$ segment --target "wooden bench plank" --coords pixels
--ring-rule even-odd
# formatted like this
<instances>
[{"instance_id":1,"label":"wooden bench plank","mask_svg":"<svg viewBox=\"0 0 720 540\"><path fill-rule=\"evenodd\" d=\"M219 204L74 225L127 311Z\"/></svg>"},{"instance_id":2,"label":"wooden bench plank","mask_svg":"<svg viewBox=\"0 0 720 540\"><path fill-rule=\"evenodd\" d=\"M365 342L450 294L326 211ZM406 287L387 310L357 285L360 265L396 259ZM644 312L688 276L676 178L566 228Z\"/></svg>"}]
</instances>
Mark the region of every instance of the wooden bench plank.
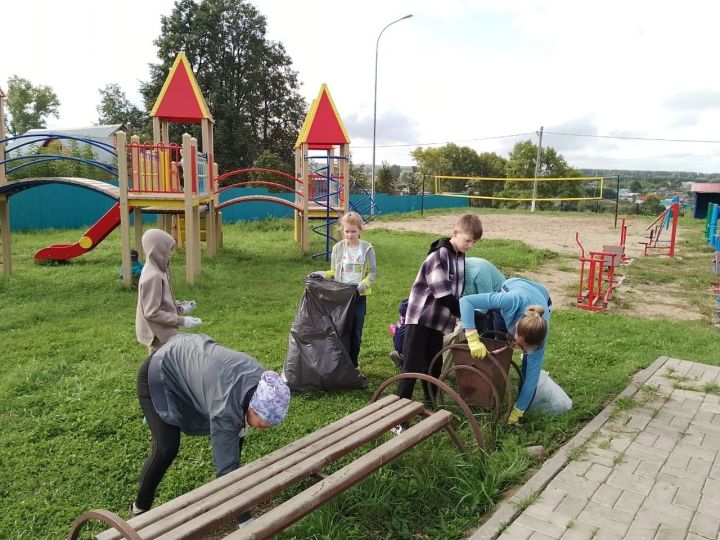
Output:
<instances>
[{"instance_id":1,"label":"wooden bench plank","mask_svg":"<svg viewBox=\"0 0 720 540\"><path fill-rule=\"evenodd\" d=\"M140 532L143 539L158 538L186 522L193 521L193 527L199 527L205 532L258 504L249 501L243 493L316 454L333 461L338 457L330 459L328 450L363 428L378 424L386 431L396 424L416 416L422 408L420 404L390 395L307 436L209 483L129 521L132 526ZM100 540L113 540L123 538L116 530L111 529L96 536ZM290 485L321 470L322 466L308 473L295 471L298 477L286 479ZM365 432L366 439L359 446L378 436ZM263 495L263 500L271 499L274 493ZM353 449L343 449L340 457Z\"/></svg>"},{"instance_id":2,"label":"wooden bench plank","mask_svg":"<svg viewBox=\"0 0 720 540\"><path fill-rule=\"evenodd\" d=\"M156 536L150 533L150 529L141 531L141 538L149 540L174 540L196 536L213 530L220 523L227 521L228 516L236 516L274 497L288 487L310 476L315 472L337 461L349 453L380 436L394 426L417 416L423 411L423 404L408 400L400 400L401 409L391 412L379 411L375 414L376 418L366 426L352 425L338 433L339 441L319 452L311 446L300 452L295 464L283 470L284 465L278 464L262 475L262 482L258 482L248 489L244 486L232 487L223 491L223 497L232 492L237 492L232 498L220 504L209 499L201 505L206 511L200 515L175 528L166 534Z\"/></svg>"},{"instance_id":3,"label":"wooden bench plank","mask_svg":"<svg viewBox=\"0 0 720 540\"><path fill-rule=\"evenodd\" d=\"M446 410L440 410L415 425L403 433L364 455L323 480L244 526L239 530L227 536L225 540L265 539L282 530L311 512L326 502L360 481L403 453L451 423L453 414Z\"/></svg>"}]
</instances>

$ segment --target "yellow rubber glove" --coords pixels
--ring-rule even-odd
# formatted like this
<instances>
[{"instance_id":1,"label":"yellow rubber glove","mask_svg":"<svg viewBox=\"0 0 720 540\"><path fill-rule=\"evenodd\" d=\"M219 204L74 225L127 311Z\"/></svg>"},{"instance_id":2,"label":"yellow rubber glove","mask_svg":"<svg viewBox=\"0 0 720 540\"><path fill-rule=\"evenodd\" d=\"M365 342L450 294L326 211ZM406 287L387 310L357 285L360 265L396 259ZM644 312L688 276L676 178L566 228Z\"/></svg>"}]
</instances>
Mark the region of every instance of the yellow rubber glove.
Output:
<instances>
[{"instance_id":1,"label":"yellow rubber glove","mask_svg":"<svg viewBox=\"0 0 720 540\"><path fill-rule=\"evenodd\" d=\"M465 334L466 336L470 351L472 357L478 359L484 358L487 354L487 350L485 346L481 341L477 330L473 329L474 330L466 330Z\"/></svg>"},{"instance_id":2,"label":"yellow rubber glove","mask_svg":"<svg viewBox=\"0 0 720 540\"><path fill-rule=\"evenodd\" d=\"M521 410L514 406L508 418L507 424L510 425L517 425L519 421L522 417L524 413L525 412Z\"/></svg>"}]
</instances>

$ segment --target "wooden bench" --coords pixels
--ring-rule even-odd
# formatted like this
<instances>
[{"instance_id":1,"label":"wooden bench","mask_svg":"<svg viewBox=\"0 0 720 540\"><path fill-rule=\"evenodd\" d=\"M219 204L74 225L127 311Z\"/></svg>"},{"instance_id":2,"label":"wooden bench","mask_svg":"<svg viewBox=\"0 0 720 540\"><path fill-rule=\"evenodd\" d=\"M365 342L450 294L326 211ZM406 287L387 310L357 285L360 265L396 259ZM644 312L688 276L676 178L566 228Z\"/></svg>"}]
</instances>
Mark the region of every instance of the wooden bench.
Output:
<instances>
[{"instance_id":1,"label":"wooden bench","mask_svg":"<svg viewBox=\"0 0 720 540\"><path fill-rule=\"evenodd\" d=\"M389 395L337 421L251 463L128 521L107 510L92 510L79 516L71 526L68 539L75 540L87 521L99 520L113 527L96 535L97 540L135 540L196 538L215 529L310 477L322 479L304 491L255 519L227 537L234 540L245 538L266 538L290 525L440 430L447 430L460 449L465 450L451 427L452 414L447 410L426 411L421 403ZM419 418L418 422L407 430L347 464L327 477L322 471L353 451L378 439L396 425Z\"/></svg>"}]
</instances>

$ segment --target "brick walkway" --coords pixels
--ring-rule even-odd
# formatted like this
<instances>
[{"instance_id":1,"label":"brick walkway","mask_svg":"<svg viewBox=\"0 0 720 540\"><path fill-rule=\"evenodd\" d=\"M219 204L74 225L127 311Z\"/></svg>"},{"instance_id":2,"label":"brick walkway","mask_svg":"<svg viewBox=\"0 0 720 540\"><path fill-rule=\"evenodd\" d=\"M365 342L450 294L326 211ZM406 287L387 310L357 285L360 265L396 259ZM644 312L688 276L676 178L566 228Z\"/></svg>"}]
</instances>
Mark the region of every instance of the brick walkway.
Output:
<instances>
[{"instance_id":1,"label":"brick walkway","mask_svg":"<svg viewBox=\"0 0 720 540\"><path fill-rule=\"evenodd\" d=\"M720 367L661 357L651 366L636 376L630 386L551 459L511 498L500 504L494 514L471 536L471 540L537 540L554 539L573 540L596 539L699 540L720 538Z\"/></svg>"}]
</instances>

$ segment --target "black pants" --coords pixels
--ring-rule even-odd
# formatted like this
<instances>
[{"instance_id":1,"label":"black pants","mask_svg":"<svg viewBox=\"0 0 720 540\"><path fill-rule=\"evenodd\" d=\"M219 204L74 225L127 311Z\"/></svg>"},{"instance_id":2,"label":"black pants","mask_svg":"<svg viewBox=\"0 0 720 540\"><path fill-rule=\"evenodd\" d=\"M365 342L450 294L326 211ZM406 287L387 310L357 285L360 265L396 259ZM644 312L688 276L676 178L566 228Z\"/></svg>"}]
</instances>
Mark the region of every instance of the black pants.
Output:
<instances>
[{"instance_id":1,"label":"black pants","mask_svg":"<svg viewBox=\"0 0 720 540\"><path fill-rule=\"evenodd\" d=\"M151 452L144 463L140 476L139 487L135 502L136 506L144 511L151 508L157 487L176 456L180 445L180 429L165 422L161 419L153 407L148 382L149 357L140 366L137 376L137 393L139 402L151 433L152 445Z\"/></svg>"},{"instance_id":2,"label":"black pants","mask_svg":"<svg viewBox=\"0 0 720 540\"><path fill-rule=\"evenodd\" d=\"M432 359L442 348L443 342L443 336L442 332L417 324L406 324L405 329L405 337L403 347L403 353L405 361L403 372L416 372L428 374L429 366ZM403 379L398 382L397 395L411 400L415 384L415 379ZM422 380L422 385L425 404L429 406L438 389ZM442 368L442 360L438 359L433 368L433 372L429 374L435 377L440 375Z\"/></svg>"},{"instance_id":3,"label":"black pants","mask_svg":"<svg viewBox=\"0 0 720 540\"><path fill-rule=\"evenodd\" d=\"M157 488L165 473L175 458L179 449L181 432L179 428L166 423L160 417L153 406L148 381L148 374L150 361L150 357L141 364L138 370L137 381L137 392L140 405L151 433L152 446L150 454L144 463L141 472L138 491L135 501L136 506L140 509L147 510L151 508ZM252 514L248 511L235 518L238 524L250 519ZM241 455L244 438L239 437L239 455Z\"/></svg>"}]
</instances>

